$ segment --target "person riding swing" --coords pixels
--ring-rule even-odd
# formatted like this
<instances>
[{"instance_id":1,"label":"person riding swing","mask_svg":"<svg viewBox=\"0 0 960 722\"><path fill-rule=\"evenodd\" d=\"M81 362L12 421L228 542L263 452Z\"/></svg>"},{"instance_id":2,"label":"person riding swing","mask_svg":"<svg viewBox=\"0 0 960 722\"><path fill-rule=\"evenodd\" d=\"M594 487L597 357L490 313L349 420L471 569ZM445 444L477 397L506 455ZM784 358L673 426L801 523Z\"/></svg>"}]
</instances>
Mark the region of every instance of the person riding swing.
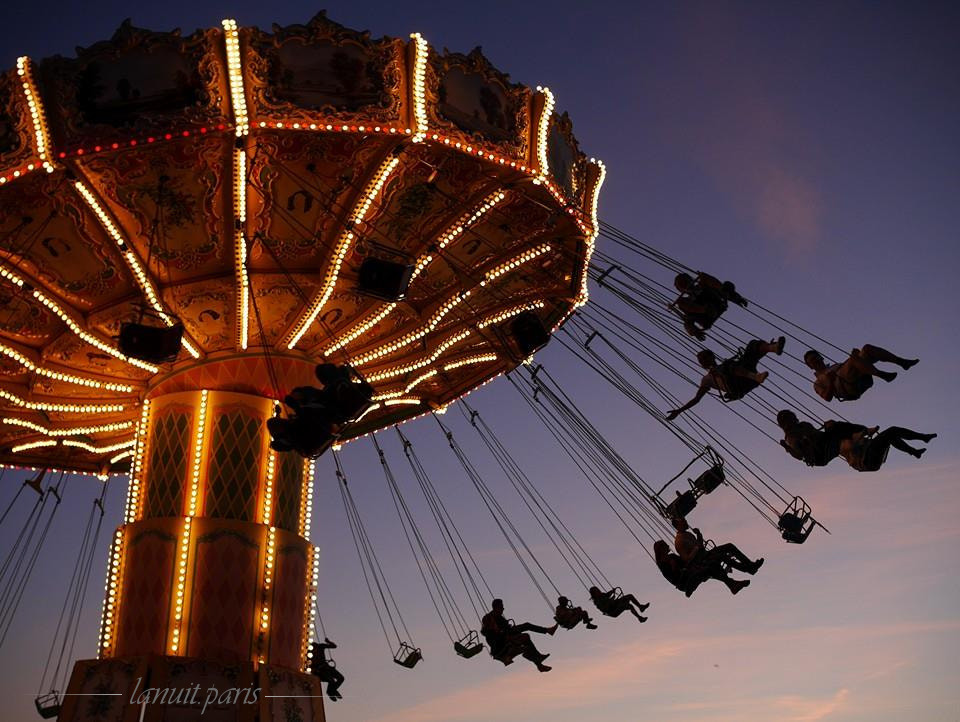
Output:
<instances>
[{"instance_id":1,"label":"person riding swing","mask_svg":"<svg viewBox=\"0 0 960 722\"><path fill-rule=\"evenodd\" d=\"M867 344L852 351L845 361L827 366L823 357L817 350L810 349L803 356L804 363L815 373L814 390L820 397L829 402L835 398L839 401L857 400L869 389L873 386L873 376L879 377L887 382L892 382L898 375L894 372L886 372L876 368L875 363L886 362L895 364L906 370L918 363L919 359L908 359L898 356L883 348Z\"/></svg>"},{"instance_id":2,"label":"person riding swing","mask_svg":"<svg viewBox=\"0 0 960 722\"><path fill-rule=\"evenodd\" d=\"M782 336L775 340L767 342L757 339L752 339L743 350L736 355L718 364L714 353L709 350L702 350L697 355L698 363L708 372L703 377L694 398L684 405L668 413L665 419L672 421L681 413L693 407L713 388L719 392L722 400L726 402L740 399L766 380L768 372L757 372L757 363L768 353L782 354L786 338Z\"/></svg>"},{"instance_id":3,"label":"person riding swing","mask_svg":"<svg viewBox=\"0 0 960 722\"><path fill-rule=\"evenodd\" d=\"M554 618L559 625L565 629L572 629L577 626L580 622L584 623L586 628L593 630L598 628L589 615L582 607L575 606L564 596L559 596Z\"/></svg>"},{"instance_id":4,"label":"person riding swing","mask_svg":"<svg viewBox=\"0 0 960 722\"><path fill-rule=\"evenodd\" d=\"M681 294L671 305L680 313L686 332L701 341L705 340L705 333L722 315L728 307L728 301L744 307L748 306L747 300L740 296L732 282L723 282L709 274L699 272L695 278L686 273L679 274L675 277L674 286Z\"/></svg>"},{"instance_id":5,"label":"person riding swing","mask_svg":"<svg viewBox=\"0 0 960 722\"><path fill-rule=\"evenodd\" d=\"M647 622L647 617L640 615L649 607L649 603L641 604L633 594L623 594L620 588L615 588L602 593L597 586L592 586L589 590L592 601L599 611L606 616L615 618L628 611L635 616L640 623Z\"/></svg>"},{"instance_id":6,"label":"person riding swing","mask_svg":"<svg viewBox=\"0 0 960 722\"><path fill-rule=\"evenodd\" d=\"M554 635L557 625L548 628L530 623L515 625L503 616L504 606L502 599L493 599L490 610L482 619L481 631L489 647L490 655L505 665L511 664L514 657L520 655L532 662L540 672L549 672L552 668L542 663L551 655L541 653L534 644L527 632Z\"/></svg>"}]
</instances>

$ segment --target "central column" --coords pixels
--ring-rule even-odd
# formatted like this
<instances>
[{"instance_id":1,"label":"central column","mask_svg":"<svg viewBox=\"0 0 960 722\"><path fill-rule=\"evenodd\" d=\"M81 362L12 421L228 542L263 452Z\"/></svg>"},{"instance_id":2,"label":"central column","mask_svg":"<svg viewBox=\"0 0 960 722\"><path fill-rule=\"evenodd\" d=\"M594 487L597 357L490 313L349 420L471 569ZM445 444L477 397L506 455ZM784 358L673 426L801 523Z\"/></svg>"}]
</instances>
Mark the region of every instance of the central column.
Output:
<instances>
[{"instance_id":1,"label":"central column","mask_svg":"<svg viewBox=\"0 0 960 722\"><path fill-rule=\"evenodd\" d=\"M78 661L69 688L70 693L103 695L109 714L89 714L89 698L67 696L60 720L113 720L140 719L135 686L171 690L170 695L199 684L203 690L193 699L148 703L145 720L191 720L212 687L223 693L204 713L203 720L282 720L323 721L320 681L307 673L319 558L308 541L313 465L294 454L271 451L265 422L273 413L274 400L258 394L199 389L164 393L145 400L132 465L124 525L113 536L100 641L100 660ZM108 698L104 685L121 693Z\"/></svg>"}]
</instances>

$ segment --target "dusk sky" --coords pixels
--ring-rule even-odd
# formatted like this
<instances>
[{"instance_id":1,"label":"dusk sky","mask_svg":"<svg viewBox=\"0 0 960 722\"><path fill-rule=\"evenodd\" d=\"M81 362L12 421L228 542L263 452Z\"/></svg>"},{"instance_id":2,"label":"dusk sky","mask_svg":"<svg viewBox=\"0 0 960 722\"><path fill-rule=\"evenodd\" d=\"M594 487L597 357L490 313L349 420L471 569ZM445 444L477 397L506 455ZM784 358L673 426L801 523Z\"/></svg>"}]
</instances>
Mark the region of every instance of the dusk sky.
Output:
<instances>
[{"instance_id":1,"label":"dusk sky","mask_svg":"<svg viewBox=\"0 0 960 722\"><path fill-rule=\"evenodd\" d=\"M467 661L454 655L410 557L369 438L345 446L341 456L359 507L423 660L413 671L393 665L369 600L327 456L318 461L312 541L322 549L320 609L345 681L343 701L325 704L330 722L633 721L884 721L960 719L960 438L957 433L960 224L960 9L958 3L827 2L586 2L388 3L371 0L326 7L332 20L382 36L421 32L434 47L466 52L477 46L516 82L551 87L559 110L570 112L582 151L605 161L608 172L600 201L600 218L692 266L735 281L742 294L847 349L869 342L922 361L889 385L879 381L861 401L830 405L839 414L868 425L898 425L940 434L921 461L893 452L881 473L859 474L837 459L828 468L807 468L711 399L698 409L792 492L803 495L832 534L817 530L803 546L788 545L730 489L718 490L695 511L695 524L717 542L735 541L748 555L767 559L751 587L735 597L714 581L687 599L667 583L503 378L469 397L612 581L650 604L648 623L600 617L598 631L575 630L535 639L555 668L544 675L522 660L507 668L483 654ZM319 7L280 1L2 3L0 67L11 68L20 54L39 59L109 38L124 18L154 30L218 27L223 17L263 28L307 21ZM71 482L60 515L0 656L0 720L37 720L33 700L97 481L80 477ZM529 583L432 422L428 417L404 426L511 618L547 624L552 614ZM645 479L666 481L691 459L665 430L554 343L536 355ZM590 601L536 527L458 410L444 416L567 594L585 607ZM114 479L78 642L78 658L95 657L108 536L121 520L126 479ZM379 436L402 486L420 504L393 431ZM689 399L695 389L661 369L654 374L678 396ZM734 306L729 317L764 337L777 334ZM3 509L24 475L6 471L0 488ZM648 262L634 262L638 269L669 285L671 273ZM22 518L0 526L0 548L7 549ZM591 287L591 302L605 303L604 292ZM599 250L622 254L601 238Z\"/></svg>"}]
</instances>

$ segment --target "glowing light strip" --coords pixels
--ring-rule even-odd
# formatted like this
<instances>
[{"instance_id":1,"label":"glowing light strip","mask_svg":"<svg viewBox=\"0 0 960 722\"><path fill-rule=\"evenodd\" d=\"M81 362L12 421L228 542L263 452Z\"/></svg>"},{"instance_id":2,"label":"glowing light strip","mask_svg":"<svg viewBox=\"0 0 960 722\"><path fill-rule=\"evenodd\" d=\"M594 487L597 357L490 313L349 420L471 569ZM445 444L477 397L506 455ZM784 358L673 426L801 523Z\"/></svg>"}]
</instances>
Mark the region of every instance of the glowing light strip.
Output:
<instances>
[{"instance_id":1,"label":"glowing light strip","mask_svg":"<svg viewBox=\"0 0 960 722\"><path fill-rule=\"evenodd\" d=\"M249 321L249 277L247 265L247 246L245 233L246 213L246 152L241 149L234 149L234 176L233 203L235 222L234 240L236 281L238 308L238 344L241 350L246 350L248 345Z\"/></svg>"},{"instance_id":2,"label":"glowing light strip","mask_svg":"<svg viewBox=\"0 0 960 722\"><path fill-rule=\"evenodd\" d=\"M441 251L460 236L496 205L506 198L506 194L501 191L496 191L488 196L479 206L470 213L465 214L452 226L445 231L436 242L437 252ZM340 337L332 344L321 352L326 356L354 341L392 312L396 307L397 303L387 303L372 316ZM433 260L435 256L428 253L419 257L412 274L410 280L411 284Z\"/></svg>"},{"instance_id":3,"label":"glowing light strip","mask_svg":"<svg viewBox=\"0 0 960 722\"><path fill-rule=\"evenodd\" d=\"M268 525L272 523L272 506L274 485L276 464L276 452L272 449L268 451L267 460L267 465L264 488L264 494L261 523Z\"/></svg>"},{"instance_id":4,"label":"glowing light strip","mask_svg":"<svg viewBox=\"0 0 960 722\"><path fill-rule=\"evenodd\" d=\"M443 250L452 242L461 236L467 230L476 223L490 210L506 198L506 194L502 191L498 190L488 196L472 213L466 214L453 226L445 231L438 240L436 244L438 252ZM418 259L410 281L414 279L435 259L433 254L425 254Z\"/></svg>"},{"instance_id":5,"label":"glowing light strip","mask_svg":"<svg viewBox=\"0 0 960 722\"><path fill-rule=\"evenodd\" d=\"M42 101L37 93L32 73L32 62L28 57L24 56L17 59L17 71L27 102L34 130L35 149L43 167L49 172L54 171L48 157L49 138ZM33 169L29 165L28 169ZM15 172L15 177L19 174Z\"/></svg>"},{"instance_id":6,"label":"glowing light strip","mask_svg":"<svg viewBox=\"0 0 960 722\"><path fill-rule=\"evenodd\" d=\"M44 440L40 441L35 441L14 446L10 449L12 453L17 453L37 448L56 446L59 442L55 440Z\"/></svg>"},{"instance_id":7,"label":"glowing light strip","mask_svg":"<svg viewBox=\"0 0 960 722\"><path fill-rule=\"evenodd\" d=\"M108 560L108 569L104 591L105 595L101 618L100 631L98 642L98 658L108 657L114 646L113 634L114 628L114 615L118 605L120 590L120 567L122 559L123 545L123 527L116 529Z\"/></svg>"},{"instance_id":8,"label":"glowing light strip","mask_svg":"<svg viewBox=\"0 0 960 722\"><path fill-rule=\"evenodd\" d=\"M356 367L362 366L399 350L415 342L434 330L448 313L472 294L474 289L450 296L431 317L426 324L394 341L388 343L353 359L352 364ZM478 287L483 287L488 283L551 250L551 244L545 243L524 252L488 271Z\"/></svg>"},{"instance_id":9,"label":"glowing light strip","mask_svg":"<svg viewBox=\"0 0 960 722\"><path fill-rule=\"evenodd\" d=\"M308 565L311 572L310 581L305 598L304 623L302 634L303 646L302 645L303 672L309 672L313 656L310 642L316 635L316 613L317 591L319 583L319 551L318 547L310 546Z\"/></svg>"},{"instance_id":10,"label":"glowing light strip","mask_svg":"<svg viewBox=\"0 0 960 722\"><path fill-rule=\"evenodd\" d=\"M224 19L222 23L224 34L231 101L234 118L235 132L237 137L246 136L249 130L249 122L244 90L242 61L239 44L239 34L236 21L231 19Z\"/></svg>"},{"instance_id":11,"label":"glowing light strip","mask_svg":"<svg viewBox=\"0 0 960 722\"><path fill-rule=\"evenodd\" d=\"M125 523L135 522L139 513L141 481L141 475L143 471L143 463L150 419L149 411L151 400L144 400L142 407L141 417L137 425L135 437L134 457L131 466L125 512Z\"/></svg>"},{"instance_id":12,"label":"glowing light strip","mask_svg":"<svg viewBox=\"0 0 960 722\"><path fill-rule=\"evenodd\" d=\"M555 105L555 99L553 94L549 88L537 86L537 91L541 93L544 97L544 103L539 120L538 128L537 149L537 156L539 167L539 174L541 178L547 176L549 172L549 163L547 151L548 145L548 137L549 125Z\"/></svg>"},{"instance_id":13,"label":"glowing light strip","mask_svg":"<svg viewBox=\"0 0 960 722\"><path fill-rule=\"evenodd\" d=\"M98 447L82 442L74 440L66 439L59 442L62 446L76 447L94 453L108 453L122 449L125 449L135 444L135 439L132 438L125 441L102 447Z\"/></svg>"},{"instance_id":14,"label":"glowing light strip","mask_svg":"<svg viewBox=\"0 0 960 722\"><path fill-rule=\"evenodd\" d=\"M399 390L400 391L385 392L377 394L372 396L372 400L377 401L382 401L387 399L401 396L405 393L403 390Z\"/></svg>"},{"instance_id":15,"label":"glowing light strip","mask_svg":"<svg viewBox=\"0 0 960 722\"><path fill-rule=\"evenodd\" d=\"M397 304L392 302L383 306L379 311L356 327L337 339L333 344L322 351L323 356L328 356L333 352L347 345L364 334L371 328L392 312L396 308Z\"/></svg>"},{"instance_id":16,"label":"glowing light strip","mask_svg":"<svg viewBox=\"0 0 960 722\"><path fill-rule=\"evenodd\" d=\"M520 266L552 250L552 246L548 243L544 243L522 253L510 260L503 263L492 269L485 274L485 280L479 284L483 286L511 270Z\"/></svg>"},{"instance_id":17,"label":"glowing light strip","mask_svg":"<svg viewBox=\"0 0 960 722\"><path fill-rule=\"evenodd\" d=\"M206 414L209 394L209 390L202 390L197 418L197 428L195 437L191 485L189 500L188 516L192 517L197 514L197 506L201 467L205 442L206 428Z\"/></svg>"},{"instance_id":18,"label":"glowing light strip","mask_svg":"<svg viewBox=\"0 0 960 722\"><path fill-rule=\"evenodd\" d=\"M169 648L171 653L177 653L179 649L183 616L187 564L189 552L191 533L192 517L188 516L183 519L183 528L179 548L180 555L178 569L177 590L174 608L174 615L172 625L172 634Z\"/></svg>"},{"instance_id":19,"label":"glowing light strip","mask_svg":"<svg viewBox=\"0 0 960 722\"><path fill-rule=\"evenodd\" d=\"M403 405L419 405L422 403L422 399L418 398L394 398L396 399L391 399L384 402L384 406Z\"/></svg>"},{"instance_id":20,"label":"glowing light strip","mask_svg":"<svg viewBox=\"0 0 960 722\"><path fill-rule=\"evenodd\" d=\"M159 368L151 364L123 355L120 351L81 328L75 320L55 302L38 290L34 289L32 295L56 314L70 329L77 336L91 345L127 363L156 374ZM0 265L0 277L6 279L18 287L22 287L24 283L23 279Z\"/></svg>"},{"instance_id":21,"label":"glowing light strip","mask_svg":"<svg viewBox=\"0 0 960 722\"><path fill-rule=\"evenodd\" d=\"M500 357L495 353L489 353L487 354L481 354L472 356L452 362L448 363L443 366L443 371L448 371L465 366L470 365L495 361Z\"/></svg>"},{"instance_id":22,"label":"glowing light strip","mask_svg":"<svg viewBox=\"0 0 960 722\"><path fill-rule=\"evenodd\" d=\"M330 264L322 290L313 300L308 311L298 324L287 345L288 350L294 348L308 328L314 321L332 293L339 275L339 270L355 236L352 230L346 230L341 236ZM382 163L374 178L367 186L362 201L355 209L351 219L353 228L362 222L374 200L381 190L389 177L401 160L394 155Z\"/></svg>"},{"instance_id":23,"label":"glowing light strip","mask_svg":"<svg viewBox=\"0 0 960 722\"><path fill-rule=\"evenodd\" d=\"M574 305L577 308L587 303L589 297L588 286L588 269L595 247L596 239L599 234L598 201L600 190L604 182L606 174L606 168L602 161L591 158L591 163L595 163L598 167L600 172L593 189L591 200L591 215L592 229L586 239L587 245L584 262L581 272L581 288Z\"/></svg>"},{"instance_id":24,"label":"glowing light strip","mask_svg":"<svg viewBox=\"0 0 960 722\"><path fill-rule=\"evenodd\" d=\"M546 305L543 301L538 301L516 306L481 320L478 324L478 328L482 329L510 318L529 310L540 309Z\"/></svg>"},{"instance_id":25,"label":"glowing light strip","mask_svg":"<svg viewBox=\"0 0 960 722\"><path fill-rule=\"evenodd\" d=\"M134 455L134 451L135 450L131 449L120 453L110 459L110 465L117 463L119 461Z\"/></svg>"},{"instance_id":26,"label":"glowing light strip","mask_svg":"<svg viewBox=\"0 0 960 722\"><path fill-rule=\"evenodd\" d=\"M419 376L406 386L404 391L407 393L422 382L438 374L440 372L436 369L432 369ZM389 406L389 399L387 403Z\"/></svg>"},{"instance_id":27,"label":"glowing light strip","mask_svg":"<svg viewBox=\"0 0 960 722\"><path fill-rule=\"evenodd\" d=\"M115 224L94 195L85 184L80 181L75 181L73 185L97 217L103 227L114 240L121 252L128 266L150 305L167 326L172 326L176 323L171 316L166 312L150 279L133 250L126 241ZM180 344L195 358L199 358L199 351L191 344L187 338L183 337Z\"/></svg>"},{"instance_id":28,"label":"glowing light strip","mask_svg":"<svg viewBox=\"0 0 960 722\"><path fill-rule=\"evenodd\" d=\"M259 619L259 645L261 654L259 659L260 663L265 663L266 659L263 653L266 646L266 636L269 628L271 595L274 570L275 552L275 527L269 526L264 565L263 593Z\"/></svg>"},{"instance_id":29,"label":"glowing light strip","mask_svg":"<svg viewBox=\"0 0 960 722\"><path fill-rule=\"evenodd\" d=\"M411 364L405 366L392 368L365 376L368 382L374 382L393 377L402 375L406 373L420 369L432 363L446 350L451 346L466 338L472 334L472 329L465 329L449 337L431 354L427 357Z\"/></svg>"},{"instance_id":30,"label":"glowing light strip","mask_svg":"<svg viewBox=\"0 0 960 722\"><path fill-rule=\"evenodd\" d=\"M14 417L3 417L0 422L30 429L50 437L62 437L78 435L89 435L98 433L124 430L133 426L135 422L131 421L119 422L97 426L51 429L27 420Z\"/></svg>"},{"instance_id":31,"label":"glowing light strip","mask_svg":"<svg viewBox=\"0 0 960 722\"><path fill-rule=\"evenodd\" d=\"M0 353L5 355L22 365L30 372L56 380L84 386L91 388L102 388L123 393L133 392L133 387L129 385L104 382L89 378L80 377L37 366L25 356L14 349L0 343Z\"/></svg>"},{"instance_id":32,"label":"glowing light strip","mask_svg":"<svg viewBox=\"0 0 960 722\"><path fill-rule=\"evenodd\" d=\"M358 367L401 349L424 337L438 325L445 315L471 295L470 290L460 294L458 294L447 300L433 315L428 322L417 330L404 335L399 339L353 359L352 365Z\"/></svg>"},{"instance_id":33,"label":"glowing light strip","mask_svg":"<svg viewBox=\"0 0 960 722\"><path fill-rule=\"evenodd\" d=\"M5 399L20 407L32 410L47 411L66 413L82 413L99 414L124 411L125 406L121 404L105 405L99 405L95 404L85 405L64 404L27 401L20 397L3 389L0 389L0 398Z\"/></svg>"},{"instance_id":34,"label":"glowing light strip","mask_svg":"<svg viewBox=\"0 0 960 722\"><path fill-rule=\"evenodd\" d=\"M299 536L309 540L311 523L312 509L313 489L315 470L315 460L305 460L303 464L300 512L298 527Z\"/></svg>"},{"instance_id":35,"label":"glowing light strip","mask_svg":"<svg viewBox=\"0 0 960 722\"><path fill-rule=\"evenodd\" d=\"M382 407L380 403L375 403L366 409L355 421L355 423L360 421L367 415L372 412ZM403 392L397 392L396 396L402 395Z\"/></svg>"},{"instance_id":36,"label":"glowing light strip","mask_svg":"<svg viewBox=\"0 0 960 722\"><path fill-rule=\"evenodd\" d=\"M415 59L413 75L413 101L416 131L412 138L412 142L419 143L425 139L428 128L428 118L426 110L425 78L429 49L429 45L420 33L413 33L409 36L413 39L415 46Z\"/></svg>"}]
</instances>

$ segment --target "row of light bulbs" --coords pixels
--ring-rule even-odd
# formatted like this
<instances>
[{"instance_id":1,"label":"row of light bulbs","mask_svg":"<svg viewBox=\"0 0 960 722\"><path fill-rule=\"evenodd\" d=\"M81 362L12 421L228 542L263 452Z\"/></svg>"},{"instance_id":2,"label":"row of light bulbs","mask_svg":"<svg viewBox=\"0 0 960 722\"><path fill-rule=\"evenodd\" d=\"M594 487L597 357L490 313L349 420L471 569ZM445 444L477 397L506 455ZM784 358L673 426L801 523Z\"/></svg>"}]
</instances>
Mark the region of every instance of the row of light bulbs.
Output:
<instances>
[{"instance_id":1,"label":"row of light bulbs","mask_svg":"<svg viewBox=\"0 0 960 722\"><path fill-rule=\"evenodd\" d=\"M16 417L5 417L0 419L0 423L18 426L29 429L50 437L62 437L88 435L99 433L106 433L125 430L135 425L133 421L125 421L93 426L62 428L48 428L30 421Z\"/></svg>"},{"instance_id":2,"label":"row of light bulbs","mask_svg":"<svg viewBox=\"0 0 960 722\"><path fill-rule=\"evenodd\" d=\"M197 426L195 434L193 461L189 502L189 516L196 516L198 512L198 500L201 470L206 436L206 419L209 394L209 390L201 390L196 422Z\"/></svg>"},{"instance_id":3,"label":"row of light bulbs","mask_svg":"<svg viewBox=\"0 0 960 722\"><path fill-rule=\"evenodd\" d=\"M346 230L339 240L324 281L323 287L311 304L306 314L301 319L287 344L288 349L293 349L317 317L331 295L338 278L340 269L355 236L352 230ZM362 200L355 209L351 217L353 228L362 222L375 199L400 161L399 156L393 155L383 163L365 190Z\"/></svg>"},{"instance_id":4,"label":"row of light bulbs","mask_svg":"<svg viewBox=\"0 0 960 722\"><path fill-rule=\"evenodd\" d=\"M120 527L116 530L110 550L107 578L105 582L105 595L100 627L98 656L102 658L109 657L114 649L114 619L120 593L120 576L123 548L124 527Z\"/></svg>"},{"instance_id":5,"label":"row of light bulbs","mask_svg":"<svg viewBox=\"0 0 960 722\"><path fill-rule=\"evenodd\" d=\"M320 553L318 547L310 545L308 567L310 571L310 580L305 598L304 621L302 632L302 655L304 672L309 672L313 657L311 645L311 640L317 636L316 621L317 592L319 584L319 571Z\"/></svg>"},{"instance_id":6,"label":"row of light bulbs","mask_svg":"<svg viewBox=\"0 0 960 722\"><path fill-rule=\"evenodd\" d=\"M183 616L187 565L190 546L192 519L191 515L183 518L183 525L179 547L179 557L177 583L171 633L170 652L175 655L179 651Z\"/></svg>"},{"instance_id":7,"label":"row of light bulbs","mask_svg":"<svg viewBox=\"0 0 960 722\"><path fill-rule=\"evenodd\" d=\"M74 334L91 345L123 361L153 373L157 372L159 368L151 364L126 356L109 344L84 330L77 321L54 301L46 296L39 290L33 289L32 296L56 314L68 327ZM0 276L18 287L22 288L25 283L23 279L5 267L0 266Z\"/></svg>"},{"instance_id":8,"label":"row of light bulbs","mask_svg":"<svg viewBox=\"0 0 960 722\"><path fill-rule=\"evenodd\" d=\"M298 527L300 536L309 540L310 536L313 498L313 490L315 474L315 460L311 459L305 459L303 465L303 469L301 493L300 516Z\"/></svg>"},{"instance_id":9,"label":"row of light bulbs","mask_svg":"<svg viewBox=\"0 0 960 722\"><path fill-rule=\"evenodd\" d=\"M124 393L129 393L133 391L133 387L129 385L110 382L104 382L94 379L72 375L39 366L34 363L28 358L13 348L0 344L0 353L19 363L30 372L55 380L91 388L104 389Z\"/></svg>"},{"instance_id":10,"label":"row of light bulbs","mask_svg":"<svg viewBox=\"0 0 960 722\"><path fill-rule=\"evenodd\" d=\"M459 237L498 203L506 197L502 191L496 191L489 196L471 212L465 214L439 237L436 244L438 252L443 250L453 241ZM384 305L371 316L344 334L334 340L332 344L323 350L323 355L327 356L358 338L392 312L398 305L394 302L389 302ZM425 253L416 262L410 281L412 283L431 262L435 258L431 253Z\"/></svg>"},{"instance_id":11,"label":"row of light bulbs","mask_svg":"<svg viewBox=\"0 0 960 722\"><path fill-rule=\"evenodd\" d=\"M243 78L243 70L239 42L239 34L236 21L231 19L224 19L222 23L224 34L231 100L234 117L235 133L237 137L246 136L249 130L249 122L245 97Z\"/></svg>"},{"instance_id":12,"label":"row of light bulbs","mask_svg":"<svg viewBox=\"0 0 960 722\"><path fill-rule=\"evenodd\" d=\"M415 56L413 79L413 95L414 117L416 125L416 132L412 138L413 142L421 142L425 139L428 128L428 118L426 108L426 98L425 83L427 62L429 53L429 45L423 36L419 33L414 33L409 36L414 40Z\"/></svg>"},{"instance_id":13,"label":"row of light bulbs","mask_svg":"<svg viewBox=\"0 0 960 722\"><path fill-rule=\"evenodd\" d=\"M45 115L41 100L37 92L32 72L32 62L26 55L17 59L17 73L21 80L21 84L27 103L34 131L35 150L43 168L49 173L53 171L53 167L49 161L49 136L46 124ZM33 170L32 163L27 170Z\"/></svg>"},{"instance_id":14,"label":"row of light bulbs","mask_svg":"<svg viewBox=\"0 0 960 722\"><path fill-rule=\"evenodd\" d=\"M125 405L121 404L67 404L32 401L28 401L17 395L4 389L0 389L0 399L4 399L22 408L40 411L64 413L93 414L116 413L124 410Z\"/></svg>"},{"instance_id":15,"label":"row of light bulbs","mask_svg":"<svg viewBox=\"0 0 960 722\"><path fill-rule=\"evenodd\" d=\"M130 523L136 521L139 514L141 485L145 453L150 423L150 411L151 401L148 399L143 402L141 410L141 416L136 428L134 452L130 473L125 511L125 522Z\"/></svg>"},{"instance_id":16,"label":"row of light bulbs","mask_svg":"<svg viewBox=\"0 0 960 722\"><path fill-rule=\"evenodd\" d=\"M403 375L427 366L432 363L445 351L450 347L468 337L472 334L472 329L464 329L451 335L440 344L435 351L426 357L405 366L391 368L365 376L368 382L374 382Z\"/></svg>"},{"instance_id":17,"label":"row of light bulbs","mask_svg":"<svg viewBox=\"0 0 960 722\"><path fill-rule=\"evenodd\" d=\"M445 301L426 323L416 330L402 336L352 360L352 364L358 367L380 359L414 343L436 329L444 317L459 304L471 296L473 290L467 290L453 295ZM487 272L478 287L482 287L506 273L552 250L551 244L545 243L524 252L505 262L498 265Z\"/></svg>"},{"instance_id":18,"label":"row of light bulbs","mask_svg":"<svg viewBox=\"0 0 960 722\"><path fill-rule=\"evenodd\" d=\"M249 311L249 277L247 265L246 222L246 182L247 158L244 149L234 149L233 204L235 222L234 239L235 268L237 289L239 348L246 351L248 345Z\"/></svg>"},{"instance_id":19,"label":"row of light bulbs","mask_svg":"<svg viewBox=\"0 0 960 722\"><path fill-rule=\"evenodd\" d=\"M123 257L150 305L167 326L173 326L175 322L171 316L167 313L162 304L152 282L140 262L136 254L120 232L116 225L90 189L82 182L78 180L74 182L74 187L97 217L101 225L116 243ZM184 348L196 359L200 356L198 349L184 336L181 341Z\"/></svg>"},{"instance_id":20,"label":"row of light bulbs","mask_svg":"<svg viewBox=\"0 0 960 722\"><path fill-rule=\"evenodd\" d=\"M587 236L587 246L581 273L581 287L575 303L575 309L587 303L589 297L588 286L588 269L595 248L596 240L599 234L599 222L598 212L599 194L606 176L605 164L600 160L591 158L590 162L598 167L598 174L591 190L591 203L590 207L592 228Z\"/></svg>"}]
</instances>

